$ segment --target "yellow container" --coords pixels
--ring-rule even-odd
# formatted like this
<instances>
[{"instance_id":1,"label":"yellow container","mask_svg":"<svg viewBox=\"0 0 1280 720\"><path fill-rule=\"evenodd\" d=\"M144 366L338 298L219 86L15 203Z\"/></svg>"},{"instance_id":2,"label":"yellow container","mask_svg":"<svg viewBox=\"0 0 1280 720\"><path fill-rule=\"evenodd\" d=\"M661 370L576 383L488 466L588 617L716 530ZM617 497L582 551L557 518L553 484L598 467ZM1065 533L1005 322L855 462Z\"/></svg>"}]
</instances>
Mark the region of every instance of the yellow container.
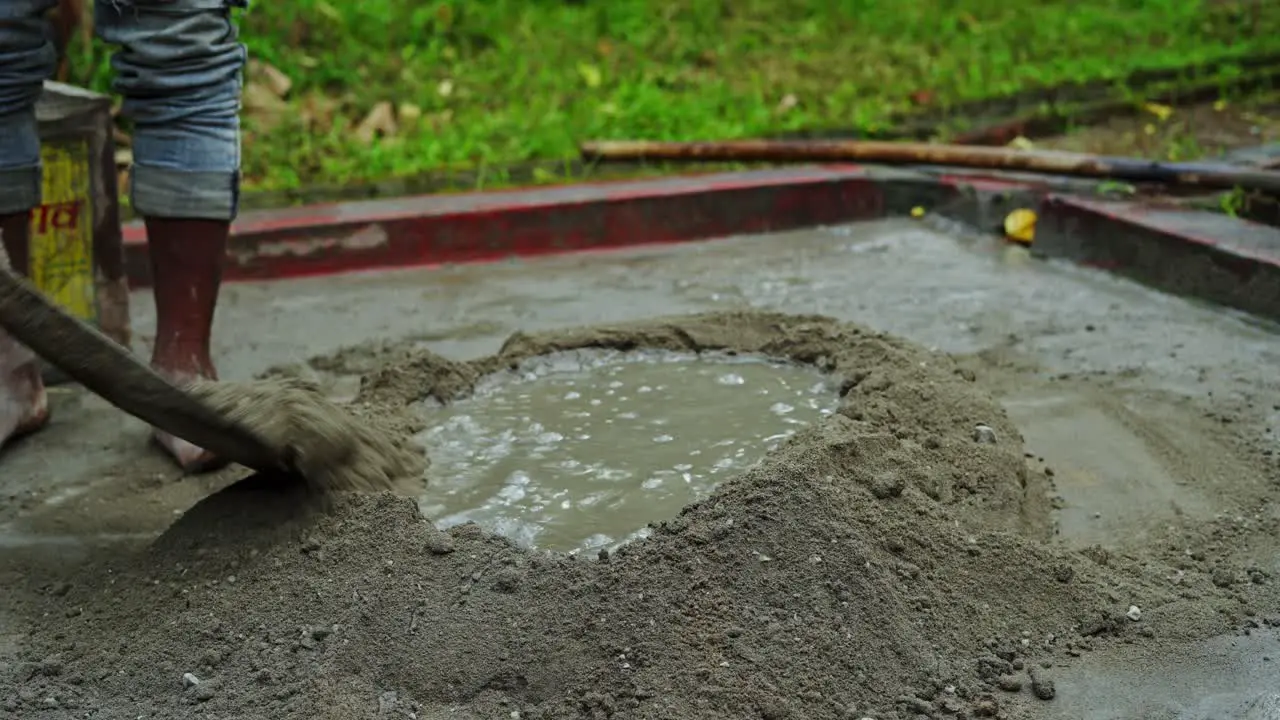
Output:
<instances>
[{"instance_id":1,"label":"yellow container","mask_svg":"<svg viewBox=\"0 0 1280 720\"><path fill-rule=\"evenodd\" d=\"M68 85L48 81L36 108L42 144L43 184L42 205L31 212L30 270L32 283L67 312L98 327L104 334L127 346L130 342L129 297L125 269L110 97ZM63 379L47 368L46 377L52 381Z\"/></svg>"},{"instance_id":2,"label":"yellow container","mask_svg":"<svg viewBox=\"0 0 1280 720\"><path fill-rule=\"evenodd\" d=\"M43 204L32 211L30 262L30 276L33 283L49 297L78 318L98 324L97 292L94 267L92 171L87 140L45 140L42 147L43 181Z\"/></svg>"}]
</instances>

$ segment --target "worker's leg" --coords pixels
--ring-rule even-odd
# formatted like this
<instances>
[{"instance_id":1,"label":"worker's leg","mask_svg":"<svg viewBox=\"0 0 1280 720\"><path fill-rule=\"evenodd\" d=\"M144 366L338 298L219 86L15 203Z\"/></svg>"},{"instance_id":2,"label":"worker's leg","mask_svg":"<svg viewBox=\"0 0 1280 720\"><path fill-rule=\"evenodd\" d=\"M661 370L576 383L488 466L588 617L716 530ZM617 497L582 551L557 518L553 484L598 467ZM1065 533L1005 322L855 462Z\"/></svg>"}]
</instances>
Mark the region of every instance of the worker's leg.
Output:
<instances>
[{"instance_id":1,"label":"worker's leg","mask_svg":"<svg viewBox=\"0 0 1280 720\"><path fill-rule=\"evenodd\" d=\"M113 59L116 90L123 96L122 113L134 121L131 205L146 221L158 322L152 366L175 381L216 377L210 353L210 337L230 223L238 210L240 145L239 111L245 48L239 43L231 15L233 7L245 6L244 0L96 0L96 26L102 39L120 47ZM206 451L159 432L157 438L187 470L200 470L216 461Z\"/></svg>"},{"instance_id":2,"label":"worker's leg","mask_svg":"<svg viewBox=\"0 0 1280 720\"><path fill-rule=\"evenodd\" d=\"M10 267L23 275L28 272L30 210L40 203L40 147L34 108L43 82L55 69L57 52L49 38L46 16L57 0L0 0L0 232ZM0 446L16 435L42 428L48 419L47 400L34 354L0 328Z\"/></svg>"}]
</instances>

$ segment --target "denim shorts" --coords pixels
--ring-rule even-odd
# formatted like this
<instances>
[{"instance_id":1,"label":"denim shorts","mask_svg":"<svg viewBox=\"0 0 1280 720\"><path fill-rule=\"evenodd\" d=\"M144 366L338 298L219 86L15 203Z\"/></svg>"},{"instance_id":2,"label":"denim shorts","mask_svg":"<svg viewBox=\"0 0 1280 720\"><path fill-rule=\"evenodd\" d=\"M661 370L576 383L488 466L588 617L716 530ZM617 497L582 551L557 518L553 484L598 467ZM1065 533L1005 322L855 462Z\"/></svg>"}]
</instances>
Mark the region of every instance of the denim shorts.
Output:
<instances>
[{"instance_id":1,"label":"denim shorts","mask_svg":"<svg viewBox=\"0 0 1280 720\"><path fill-rule=\"evenodd\" d=\"M247 55L231 18L232 8L247 6L247 0L93 0L97 36L117 48L112 60L114 90L122 96L122 114L134 122L130 192L134 209L145 217L232 220L237 212L240 176L240 103L243 71ZM57 61L51 28L46 16L57 0L0 0L0 215L26 211L41 204L40 146L34 108L44 81L51 76Z\"/></svg>"}]
</instances>

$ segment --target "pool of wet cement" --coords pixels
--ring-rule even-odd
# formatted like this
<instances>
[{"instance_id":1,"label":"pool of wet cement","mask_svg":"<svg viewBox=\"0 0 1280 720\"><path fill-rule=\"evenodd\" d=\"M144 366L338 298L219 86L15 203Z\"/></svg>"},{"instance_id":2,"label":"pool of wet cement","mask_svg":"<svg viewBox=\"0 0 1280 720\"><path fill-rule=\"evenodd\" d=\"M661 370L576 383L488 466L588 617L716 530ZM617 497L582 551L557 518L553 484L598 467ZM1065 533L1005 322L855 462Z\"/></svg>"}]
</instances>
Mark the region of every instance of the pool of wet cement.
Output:
<instances>
[{"instance_id":1,"label":"pool of wet cement","mask_svg":"<svg viewBox=\"0 0 1280 720\"><path fill-rule=\"evenodd\" d=\"M633 319L669 313L740 307L823 313L866 324L948 352L980 354L984 382L1003 400L1027 439L1028 449L1054 468L1062 542L1139 547L1174 517L1256 513L1257 479L1240 467L1239 443L1272 444L1280 407L1280 386L1272 370L1280 359L1280 337L1269 323L1158 293L1094 270L1030 261L1022 251L984 240L960 238L908 220L482 266L449 267L228 287L218 317L218 362L230 380L355 343L408 337L448 357L464 358L495 351L510 332ZM90 397L69 389L54 396L57 418L50 430L6 452L0 530L27 541L44 535L61 547L70 533L112 539L112 533L160 531L180 509L228 481L218 477L178 482L165 461L145 451L145 428ZM1194 687L1227 688L1221 718L1257 718L1252 687L1237 685L1234 667L1198 651L1198 641L1162 653L1182 659L1183 674L1156 672L1143 675L1143 693L1165 692L1169 707L1152 717L1200 718ZM1093 697L1074 717L1112 717L1105 708L1131 708L1135 684L1104 682L1122 672L1126 657L1093 653L1059 669L1064 687L1075 682ZM47 501L112 482L127 469L134 494L87 500L92 517L73 511L73 522L58 518L76 509L75 499L51 505ZM1230 549L1233 557L1280 568L1275 543L1255 538ZM148 294L134 294L139 340L144 345L154 322ZM340 393L349 392L350 379L318 373Z\"/></svg>"},{"instance_id":2,"label":"pool of wet cement","mask_svg":"<svg viewBox=\"0 0 1280 720\"><path fill-rule=\"evenodd\" d=\"M750 357L652 352L581 351L538 357L508 372L486 378L471 397L444 407L433 403L422 411L430 427L418 437L432 461L430 482L419 506L443 528L470 521L512 539L522 546L564 551L608 549L645 535L647 525L674 517L689 503L707 497L720 482L744 471L795 432L834 410L837 390L815 369Z\"/></svg>"}]
</instances>

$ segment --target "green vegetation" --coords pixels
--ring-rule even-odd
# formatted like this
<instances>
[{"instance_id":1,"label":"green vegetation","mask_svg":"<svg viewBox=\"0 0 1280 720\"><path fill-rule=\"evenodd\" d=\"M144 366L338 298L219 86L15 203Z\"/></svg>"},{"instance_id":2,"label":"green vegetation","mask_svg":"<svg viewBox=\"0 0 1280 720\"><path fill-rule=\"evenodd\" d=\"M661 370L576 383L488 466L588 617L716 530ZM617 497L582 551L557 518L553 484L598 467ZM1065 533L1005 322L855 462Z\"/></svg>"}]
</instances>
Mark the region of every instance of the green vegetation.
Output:
<instances>
[{"instance_id":1,"label":"green vegetation","mask_svg":"<svg viewBox=\"0 0 1280 720\"><path fill-rule=\"evenodd\" d=\"M999 95L1043 85L1121 77L1137 69L1178 67L1209 60L1223 60L1222 73L1232 73L1231 59L1280 49L1280 3L1236 0L1048 0L1032 4L995 0L674 0L509 0L413 2L406 0L261 0L242 16L243 35L254 57L277 68L293 81L284 109L268 113L247 111L246 174L252 188L285 188L408 176L443 167L500 165L532 159L573 158L578 141L595 138L700 139L743 137L803 128L844 127L876 128L898 111ZM105 48L76 48L73 81L105 89L108 79ZM383 101L397 110L395 132L371 143L362 143L353 129Z\"/></svg>"}]
</instances>

